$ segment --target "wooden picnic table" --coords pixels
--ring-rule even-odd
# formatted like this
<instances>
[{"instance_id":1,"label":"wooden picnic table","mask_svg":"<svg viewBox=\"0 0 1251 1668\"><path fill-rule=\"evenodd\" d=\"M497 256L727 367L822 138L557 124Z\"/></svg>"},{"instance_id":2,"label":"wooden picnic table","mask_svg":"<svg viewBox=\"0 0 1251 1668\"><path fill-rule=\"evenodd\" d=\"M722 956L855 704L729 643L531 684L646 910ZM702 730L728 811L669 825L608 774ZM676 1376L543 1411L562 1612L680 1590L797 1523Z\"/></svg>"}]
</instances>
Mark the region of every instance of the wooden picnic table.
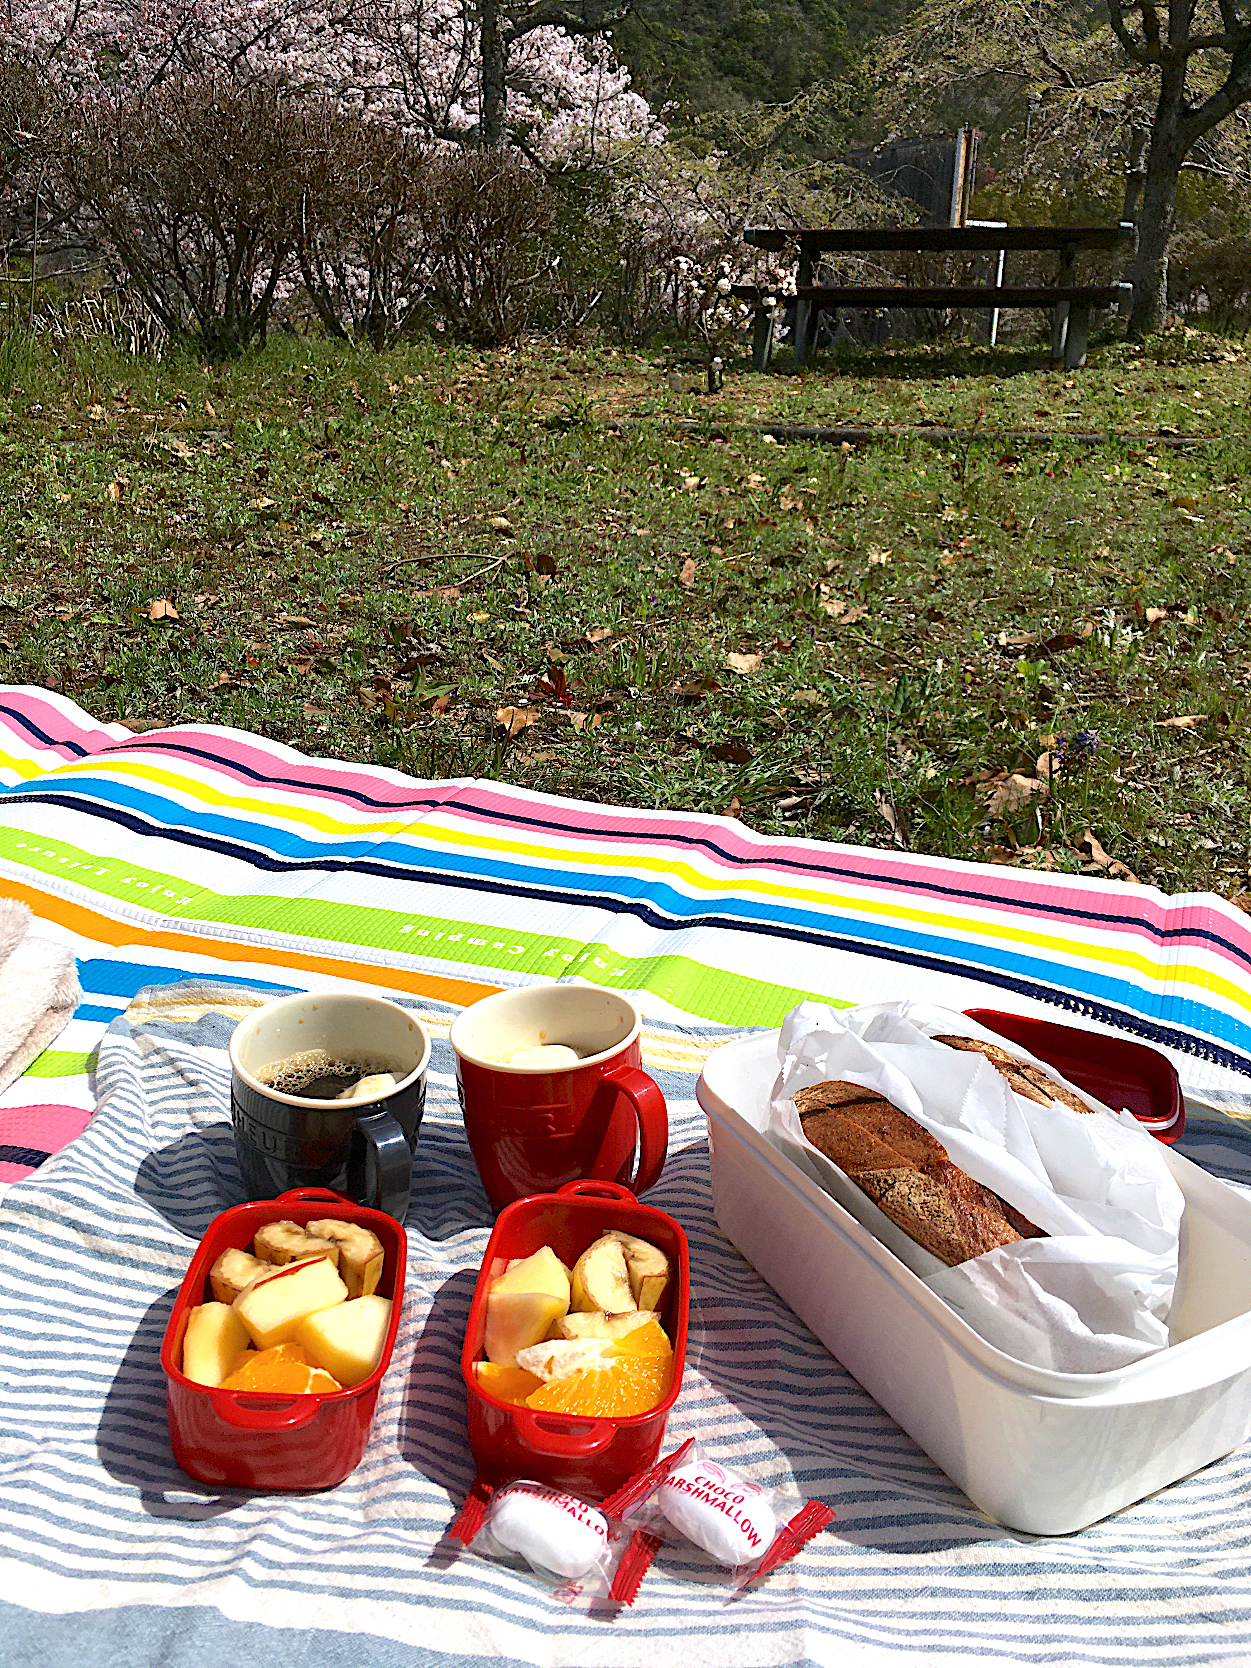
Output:
<instances>
[{"instance_id":1,"label":"wooden picnic table","mask_svg":"<svg viewBox=\"0 0 1251 1668\"><path fill-rule=\"evenodd\" d=\"M1132 300L1132 286L1125 284L1075 286L1073 276L1078 249L1111 249L1133 238L1133 224L1125 221L1117 225L1041 226L986 226L980 225L861 228L747 228L743 237L750 246L776 253L797 245L795 347L796 363L807 363L814 348L820 311L838 307L965 308L1050 307L1053 315L1052 362L1076 368L1085 362L1091 306L1119 306L1123 311ZM944 252L960 254L992 251L1053 251L1059 256L1057 280L1053 285L849 285L819 286L812 283L817 260L826 254ZM736 286L734 293L757 304L752 360L758 370L767 368L773 342L773 313L763 305L765 293L754 286Z\"/></svg>"}]
</instances>

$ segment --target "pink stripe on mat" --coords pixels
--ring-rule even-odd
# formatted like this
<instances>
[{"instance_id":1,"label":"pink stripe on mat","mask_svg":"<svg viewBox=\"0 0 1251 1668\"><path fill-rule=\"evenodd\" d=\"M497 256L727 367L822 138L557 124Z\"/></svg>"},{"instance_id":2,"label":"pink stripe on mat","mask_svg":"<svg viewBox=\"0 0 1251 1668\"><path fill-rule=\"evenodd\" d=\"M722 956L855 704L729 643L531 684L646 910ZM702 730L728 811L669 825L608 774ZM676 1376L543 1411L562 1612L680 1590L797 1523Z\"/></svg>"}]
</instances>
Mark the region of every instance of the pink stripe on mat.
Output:
<instances>
[{"instance_id":1,"label":"pink stripe on mat","mask_svg":"<svg viewBox=\"0 0 1251 1668\"><path fill-rule=\"evenodd\" d=\"M92 1115L90 1110L62 1104L35 1104L26 1106L0 1108L0 1146L26 1147L45 1152L56 1152L85 1129Z\"/></svg>"}]
</instances>

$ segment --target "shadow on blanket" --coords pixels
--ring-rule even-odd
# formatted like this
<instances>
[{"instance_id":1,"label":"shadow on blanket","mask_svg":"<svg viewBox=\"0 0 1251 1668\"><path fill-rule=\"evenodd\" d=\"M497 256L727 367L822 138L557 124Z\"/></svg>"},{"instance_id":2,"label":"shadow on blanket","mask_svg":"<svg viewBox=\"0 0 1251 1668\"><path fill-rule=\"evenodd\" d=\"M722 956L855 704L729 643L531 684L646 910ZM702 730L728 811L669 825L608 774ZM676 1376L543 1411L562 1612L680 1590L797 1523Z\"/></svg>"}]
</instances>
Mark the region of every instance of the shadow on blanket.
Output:
<instances>
[{"instance_id":1,"label":"shadow on blanket","mask_svg":"<svg viewBox=\"0 0 1251 1668\"><path fill-rule=\"evenodd\" d=\"M97 1433L97 1448L102 1466L125 1487L137 1490L144 1511L153 1517L193 1521L215 1518L254 1498L248 1491L215 1491L187 1476L177 1465L168 1441L165 1401L165 1377L160 1364L161 1345L178 1290L175 1285L148 1307L121 1361L105 1401Z\"/></svg>"}]
</instances>

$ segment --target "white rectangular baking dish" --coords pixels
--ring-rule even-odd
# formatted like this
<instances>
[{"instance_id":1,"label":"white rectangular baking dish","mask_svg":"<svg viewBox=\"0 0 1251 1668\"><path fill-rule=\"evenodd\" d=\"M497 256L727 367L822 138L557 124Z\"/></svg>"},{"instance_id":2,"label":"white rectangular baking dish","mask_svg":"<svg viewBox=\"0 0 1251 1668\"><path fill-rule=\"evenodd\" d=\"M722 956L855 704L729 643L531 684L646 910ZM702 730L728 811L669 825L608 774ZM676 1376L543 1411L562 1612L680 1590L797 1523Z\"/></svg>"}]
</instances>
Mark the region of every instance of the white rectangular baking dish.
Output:
<instances>
[{"instance_id":1,"label":"white rectangular baking dish","mask_svg":"<svg viewBox=\"0 0 1251 1668\"><path fill-rule=\"evenodd\" d=\"M1035 1534L1062 1534L1080 1529L1227 1454L1251 1435L1251 1202L1168 1148L1165 1157L1185 1196L1179 1284L1171 1328L1172 1347L1127 1367L1099 1374L1063 1374L1017 1362L982 1339L858 1222L761 1135L777 1070L776 1031L729 1043L709 1057L696 1092L708 1121L715 1216L721 1229L840 1362L981 1510L1005 1526Z\"/></svg>"}]
</instances>

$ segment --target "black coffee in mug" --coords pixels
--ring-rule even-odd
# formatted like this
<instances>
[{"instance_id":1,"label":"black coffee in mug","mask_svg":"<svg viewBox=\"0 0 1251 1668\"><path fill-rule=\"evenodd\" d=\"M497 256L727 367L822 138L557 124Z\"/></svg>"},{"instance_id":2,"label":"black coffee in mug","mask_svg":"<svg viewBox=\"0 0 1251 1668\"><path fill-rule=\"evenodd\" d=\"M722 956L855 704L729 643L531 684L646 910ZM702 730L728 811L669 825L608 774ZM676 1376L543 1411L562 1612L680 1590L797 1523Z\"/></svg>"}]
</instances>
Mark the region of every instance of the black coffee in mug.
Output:
<instances>
[{"instance_id":1,"label":"black coffee in mug","mask_svg":"<svg viewBox=\"0 0 1251 1668\"><path fill-rule=\"evenodd\" d=\"M354 993L311 993L277 999L242 1019L231 1038L231 1107L240 1171L248 1198L270 1198L299 1187L326 1187L403 1221L410 1193L412 1157L424 1109L429 1037L417 1018L394 1002Z\"/></svg>"}]
</instances>

